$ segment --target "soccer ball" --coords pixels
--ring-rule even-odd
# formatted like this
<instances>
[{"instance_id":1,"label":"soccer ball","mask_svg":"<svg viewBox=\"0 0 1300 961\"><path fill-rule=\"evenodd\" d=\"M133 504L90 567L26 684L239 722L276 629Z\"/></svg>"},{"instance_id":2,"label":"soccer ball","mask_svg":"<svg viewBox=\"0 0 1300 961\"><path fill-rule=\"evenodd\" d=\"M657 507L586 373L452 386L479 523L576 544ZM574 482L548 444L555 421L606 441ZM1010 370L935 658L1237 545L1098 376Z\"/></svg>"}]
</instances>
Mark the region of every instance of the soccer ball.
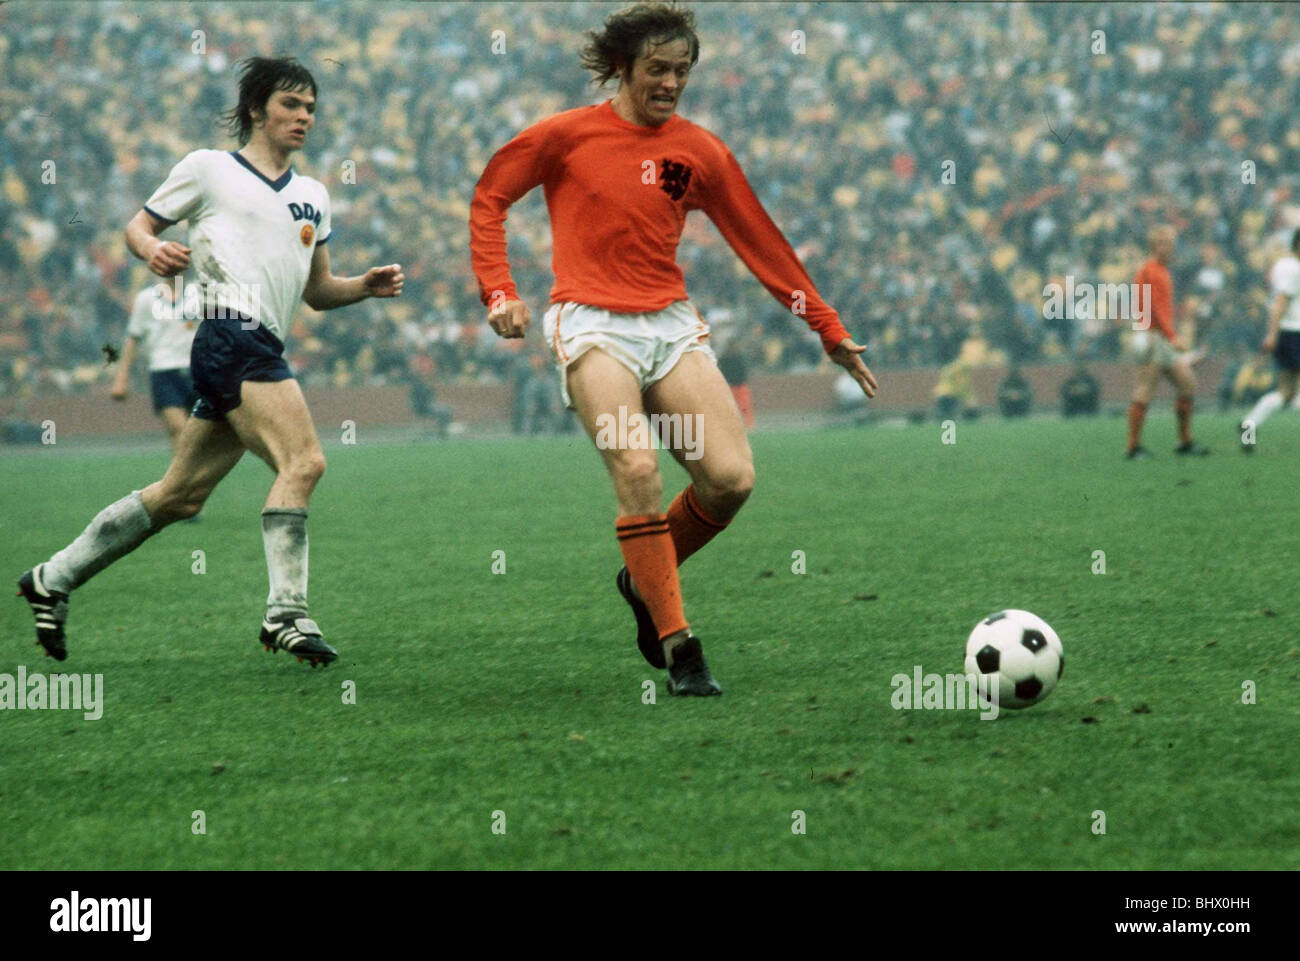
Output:
<instances>
[{"instance_id":1,"label":"soccer ball","mask_svg":"<svg viewBox=\"0 0 1300 961\"><path fill-rule=\"evenodd\" d=\"M965 670L968 675L988 676L989 689L996 685L998 692L998 706L1016 709L1028 707L1041 701L1053 690L1063 671L1064 660L1062 644L1054 630L1043 620L1030 612L1012 609L994 613L977 624L971 633L965 647Z\"/></svg>"}]
</instances>

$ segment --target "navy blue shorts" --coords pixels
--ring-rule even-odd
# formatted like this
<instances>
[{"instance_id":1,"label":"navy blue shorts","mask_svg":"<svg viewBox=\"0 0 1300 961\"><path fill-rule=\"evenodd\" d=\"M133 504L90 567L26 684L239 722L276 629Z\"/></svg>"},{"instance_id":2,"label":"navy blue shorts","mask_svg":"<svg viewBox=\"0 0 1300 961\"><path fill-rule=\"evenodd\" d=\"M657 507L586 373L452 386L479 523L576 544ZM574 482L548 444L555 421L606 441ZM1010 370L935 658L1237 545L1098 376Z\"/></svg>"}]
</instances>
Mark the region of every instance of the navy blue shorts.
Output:
<instances>
[{"instance_id":1,"label":"navy blue shorts","mask_svg":"<svg viewBox=\"0 0 1300 961\"><path fill-rule=\"evenodd\" d=\"M188 412L198 400L198 395L194 388L189 370L181 369L156 370L150 372L150 383L154 414L160 414L163 409L169 407L181 408Z\"/></svg>"},{"instance_id":2,"label":"navy blue shorts","mask_svg":"<svg viewBox=\"0 0 1300 961\"><path fill-rule=\"evenodd\" d=\"M221 420L241 403L241 384L246 381L275 382L293 378L292 372L282 357L284 344L260 323L251 329L244 329L244 324L252 320L235 318L203 319L195 335L191 351L191 371L195 389L199 398L192 411L194 417L210 420Z\"/></svg>"},{"instance_id":3,"label":"navy blue shorts","mask_svg":"<svg viewBox=\"0 0 1300 961\"><path fill-rule=\"evenodd\" d=\"M1288 331L1284 330L1279 332L1277 343L1274 352L1274 358L1279 367L1286 370L1300 370L1300 331Z\"/></svg>"}]
</instances>

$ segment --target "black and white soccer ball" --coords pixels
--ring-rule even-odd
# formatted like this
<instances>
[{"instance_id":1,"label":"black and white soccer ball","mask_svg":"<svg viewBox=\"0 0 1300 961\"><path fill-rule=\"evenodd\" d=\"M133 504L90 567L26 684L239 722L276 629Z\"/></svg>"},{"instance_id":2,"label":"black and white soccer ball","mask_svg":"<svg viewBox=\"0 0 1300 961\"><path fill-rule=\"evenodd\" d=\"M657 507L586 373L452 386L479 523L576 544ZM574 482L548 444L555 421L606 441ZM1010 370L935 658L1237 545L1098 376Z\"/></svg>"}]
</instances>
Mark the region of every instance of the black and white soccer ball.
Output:
<instances>
[{"instance_id":1,"label":"black and white soccer ball","mask_svg":"<svg viewBox=\"0 0 1300 961\"><path fill-rule=\"evenodd\" d=\"M987 675L988 681L980 680L981 690L998 690L998 708L1020 709L1031 706L1044 699L1055 687L1063 671L1064 661L1062 644L1056 632L1042 619L1027 611L1010 609L994 613L977 624L967 640L965 651L965 672L978 677Z\"/></svg>"}]
</instances>

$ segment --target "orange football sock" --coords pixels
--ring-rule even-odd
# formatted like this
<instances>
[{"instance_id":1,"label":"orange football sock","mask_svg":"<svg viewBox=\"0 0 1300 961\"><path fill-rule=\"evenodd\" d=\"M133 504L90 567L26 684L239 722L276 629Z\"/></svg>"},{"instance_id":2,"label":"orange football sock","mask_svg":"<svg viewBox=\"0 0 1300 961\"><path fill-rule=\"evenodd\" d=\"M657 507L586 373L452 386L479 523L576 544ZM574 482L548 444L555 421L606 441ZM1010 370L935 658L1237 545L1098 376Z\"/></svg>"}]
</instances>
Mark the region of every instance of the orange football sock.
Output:
<instances>
[{"instance_id":1,"label":"orange football sock","mask_svg":"<svg viewBox=\"0 0 1300 961\"><path fill-rule=\"evenodd\" d=\"M711 517L701 505L693 485L688 485L673 501L667 513L667 519L679 567L690 556L699 550L728 526L728 522L720 522Z\"/></svg>"},{"instance_id":2,"label":"orange football sock","mask_svg":"<svg viewBox=\"0 0 1300 961\"><path fill-rule=\"evenodd\" d=\"M619 517L616 522L617 538L629 572L639 594L648 608L661 639L687 628L677 571L677 561L666 515L660 514Z\"/></svg>"},{"instance_id":3,"label":"orange football sock","mask_svg":"<svg viewBox=\"0 0 1300 961\"><path fill-rule=\"evenodd\" d=\"M1130 452L1140 445L1140 437L1147 409L1147 405L1133 401L1130 406L1128 412L1128 437L1127 448Z\"/></svg>"},{"instance_id":4,"label":"orange football sock","mask_svg":"<svg viewBox=\"0 0 1300 961\"><path fill-rule=\"evenodd\" d=\"M1188 444L1192 443L1191 428L1191 422L1194 399L1190 397L1181 397L1176 400L1175 407L1177 417L1180 440L1180 444Z\"/></svg>"}]
</instances>

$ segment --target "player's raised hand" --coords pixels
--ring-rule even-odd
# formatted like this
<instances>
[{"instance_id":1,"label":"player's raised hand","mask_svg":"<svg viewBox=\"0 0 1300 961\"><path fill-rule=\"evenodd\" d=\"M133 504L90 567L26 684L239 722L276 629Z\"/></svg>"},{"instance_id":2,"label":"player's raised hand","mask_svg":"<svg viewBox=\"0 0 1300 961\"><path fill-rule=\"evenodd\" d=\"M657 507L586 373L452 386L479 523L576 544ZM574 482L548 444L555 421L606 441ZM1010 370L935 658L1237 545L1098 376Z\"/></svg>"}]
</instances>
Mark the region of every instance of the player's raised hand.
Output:
<instances>
[{"instance_id":1,"label":"player's raised hand","mask_svg":"<svg viewBox=\"0 0 1300 961\"><path fill-rule=\"evenodd\" d=\"M363 279L363 285L370 296L377 297L395 297L401 295L404 283L404 275L399 264L392 264L380 267L374 267L368 270Z\"/></svg>"},{"instance_id":2,"label":"player's raised hand","mask_svg":"<svg viewBox=\"0 0 1300 961\"><path fill-rule=\"evenodd\" d=\"M844 338L830 355L832 360L847 370L869 398L874 397L878 385L873 375L862 360L860 356L867 348L856 344L849 338Z\"/></svg>"},{"instance_id":3,"label":"player's raised hand","mask_svg":"<svg viewBox=\"0 0 1300 961\"><path fill-rule=\"evenodd\" d=\"M518 299L504 302L490 311L488 317L488 323L499 336L505 338L523 338L530 320L530 313L526 304Z\"/></svg>"},{"instance_id":4,"label":"player's raised hand","mask_svg":"<svg viewBox=\"0 0 1300 961\"><path fill-rule=\"evenodd\" d=\"M147 264L150 270L161 277L169 277L177 275L189 267L191 249L176 241L161 241L155 246Z\"/></svg>"}]
</instances>

